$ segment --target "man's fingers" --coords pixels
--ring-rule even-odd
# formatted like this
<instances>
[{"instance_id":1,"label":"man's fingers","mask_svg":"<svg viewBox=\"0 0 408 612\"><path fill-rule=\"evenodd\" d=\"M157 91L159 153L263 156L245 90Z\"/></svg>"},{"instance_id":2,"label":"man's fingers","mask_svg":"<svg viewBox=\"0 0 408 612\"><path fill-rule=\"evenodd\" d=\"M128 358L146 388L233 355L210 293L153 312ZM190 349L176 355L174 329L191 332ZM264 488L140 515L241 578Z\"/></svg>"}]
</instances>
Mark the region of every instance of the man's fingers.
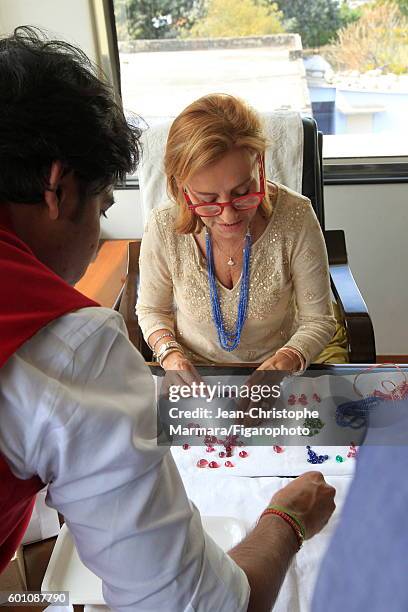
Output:
<instances>
[{"instance_id":1,"label":"man's fingers","mask_svg":"<svg viewBox=\"0 0 408 612\"><path fill-rule=\"evenodd\" d=\"M322 472L317 470L309 470L301 475L301 479L306 477L316 481L317 482L325 481L325 479Z\"/></svg>"}]
</instances>

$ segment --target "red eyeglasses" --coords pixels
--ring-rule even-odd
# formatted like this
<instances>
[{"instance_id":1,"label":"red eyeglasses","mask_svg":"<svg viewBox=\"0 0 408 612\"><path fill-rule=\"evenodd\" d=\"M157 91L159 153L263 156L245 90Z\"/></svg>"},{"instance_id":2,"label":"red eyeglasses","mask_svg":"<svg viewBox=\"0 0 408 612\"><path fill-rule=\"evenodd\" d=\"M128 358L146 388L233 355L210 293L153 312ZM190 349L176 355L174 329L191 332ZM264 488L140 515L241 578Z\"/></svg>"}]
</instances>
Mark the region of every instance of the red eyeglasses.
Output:
<instances>
[{"instance_id":1,"label":"red eyeglasses","mask_svg":"<svg viewBox=\"0 0 408 612\"><path fill-rule=\"evenodd\" d=\"M260 192L249 193L234 199L228 202L210 202L212 203L201 202L193 204L188 194L184 191L183 192L188 208L198 215L204 217L211 217L221 215L225 207L232 206L235 210L240 211L250 210L259 206L265 195L265 190L258 191ZM262 188L264 184L264 174L263 159L260 155L258 161L259 167L260 187Z\"/></svg>"}]
</instances>

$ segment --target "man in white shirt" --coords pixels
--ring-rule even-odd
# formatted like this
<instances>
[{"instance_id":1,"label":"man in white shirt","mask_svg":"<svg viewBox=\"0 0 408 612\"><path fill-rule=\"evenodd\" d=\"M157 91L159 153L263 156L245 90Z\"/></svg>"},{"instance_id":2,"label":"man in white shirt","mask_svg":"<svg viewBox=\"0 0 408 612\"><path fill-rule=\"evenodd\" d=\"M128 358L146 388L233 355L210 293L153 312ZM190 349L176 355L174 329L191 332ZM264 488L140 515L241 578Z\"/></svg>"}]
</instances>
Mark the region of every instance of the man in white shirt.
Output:
<instances>
[{"instance_id":1,"label":"man in white shirt","mask_svg":"<svg viewBox=\"0 0 408 612\"><path fill-rule=\"evenodd\" d=\"M269 610L275 600L289 563L305 534L310 538L324 526L334 509L334 491L317 471L307 473L276 494L271 502L288 512L265 514L250 535L227 555L204 533L197 509L188 501L180 476L168 448L157 445L154 383L143 359L130 343L120 314L91 305L59 315L45 315L44 323L4 357L0 372L0 453L17 482L37 478L48 486L47 503L63 514L83 562L102 579L104 596L113 611L220 611ZM83 275L98 246L99 219L113 202L111 189L138 163L138 130L127 125L108 88L95 77L86 57L68 44L54 41L49 45L36 31L20 28L10 38L0 41L0 223L4 229L6 254L17 244L39 278L47 267L50 284L63 280L68 290ZM20 283L21 296L34 312L42 286ZM7 335L6 299L0 300L0 346ZM0 281L13 285L9 261L0 261Z\"/></svg>"}]
</instances>

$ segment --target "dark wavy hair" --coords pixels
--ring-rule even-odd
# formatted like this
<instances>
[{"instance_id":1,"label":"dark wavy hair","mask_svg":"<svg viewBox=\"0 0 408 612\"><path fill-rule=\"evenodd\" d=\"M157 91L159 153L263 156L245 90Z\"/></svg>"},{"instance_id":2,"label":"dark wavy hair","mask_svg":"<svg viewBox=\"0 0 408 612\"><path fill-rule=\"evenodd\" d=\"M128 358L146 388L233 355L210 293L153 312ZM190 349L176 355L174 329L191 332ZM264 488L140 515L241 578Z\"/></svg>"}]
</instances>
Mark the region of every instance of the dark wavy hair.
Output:
<instances>
[{"instance_id":1,"label":"dark wavy hair","mask_svg":"<svg viewBox=\"0 0 408 612\"><path fill-rule=\"evenodd\" d=\"M0 40L0 202L39 203L43 201L43 192L47 188L51 162L58 160L63 163L65 172L73 172L79 182L83 192L96 194L108 186L124 180L126 174L135 170L139 161L140 151L139 141L141 129L128 123L120 106L116 103L112 88L97 77L97 69L81 50L64 41L51 40L39 29L27 26L17 27L11 36Z\"/></svg>"}]
</instances>

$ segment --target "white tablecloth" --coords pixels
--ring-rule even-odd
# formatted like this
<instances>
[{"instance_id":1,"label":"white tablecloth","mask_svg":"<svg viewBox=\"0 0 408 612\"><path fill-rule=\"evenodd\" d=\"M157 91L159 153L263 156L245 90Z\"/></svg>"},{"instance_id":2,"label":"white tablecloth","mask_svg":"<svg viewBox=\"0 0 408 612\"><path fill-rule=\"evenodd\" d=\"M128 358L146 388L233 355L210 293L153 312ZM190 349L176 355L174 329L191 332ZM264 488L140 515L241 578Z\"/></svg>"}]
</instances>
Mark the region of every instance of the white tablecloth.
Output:
<instances>
[{"instance_id":1,"label":"white tablecloth","mask_svg":"<svg viewBox=\"0 0 408 612\"><path fill-rule=\"evenodd\" d=\"M347 459L341 464L336 464L334 452L330 451L330 460L321 465L312 466L305 461L306 452L305 447L287 447L282 455L278 455L271 449L247 448L250 456L241 460L247 472L281 470L283 466L289 466L293 476L309 469L321 469L325 474L326 480L336 488L336 510L328 525L316 536L311 540L306 542L291 564L274 608L274 612L309 612L315 582L321 561L335 527L351 481L355 463L354 459ZM204 454L200 448L192 450L173 449L173 453L178 464L189 498L199 509L202 515L234 517L243 522L248 531L252 528L263 509L267 506L273 494L288 483L292 478L273 475L252 477L238 475L239 471L234 468L200 469L195 466L197 456ZM109 607L85 605L85 612L108 612ZM344 456L347 450L343 447L335 450ZM269 469L262 466L263 459L268 458ZM63 612L73 612L69 607ZM49 612L54 612L54 608L50 608ZM237 461L234 454L232 461Z\"/></svg>"},{"instance_id":2,"label":"white tablecloth","mask_svg":"<svg viewBox=\"0 0 408 612\"><path fill-rule=\"evenodd\" d=\"M275 477L232 477L217 471L198 470L194 472L182 473L184 482L188 495L203 515L216 516L230 516L242 520L249 530L254 524L274 493L288 483L292 479ZM309 612L315 582L322 557L328 545L332 533L336 526L347 491L352 479L351 475L331 475L325 479L336 488L336 510L331 520L321 533L305 543L291 565L274 608L274 612Z\"/></svg>"},{"instance_id":3,"label":"white tablecloth","mask_svg":"<svg viewBox=\"0 0 408 612\"><path fill-rule=\"evenodd\" d=\"M196 475L200 472L206 471L223 475L234 476L260 477L281 476L285 477L296 476L310 470L319 470L326 476L352 476L355 468L355 459L347 458L349 447L341 446L329 446L319 447L313 445L313 438L307 441L318 455L328 455L329 459L323 463L314 465L307 462L308 457L306 446L287 446L282 453L276 453L271 446L260 447L256 446L246 446L233 448L233 457L219 458L219 452L226 450L221 446L216 444L214 452L208 453L205 446L191 446L187 451L180 447L172 447L172 453L184 480L187 475ZM197 462L201 459L217 462L220 467L215 469L207 468L203 469L197 468ZM249 455L245 458L241 458L238 453L244 449ZM231 462L234 467L225 467L227 461ZM337 456L343 457L343 462L336 461Z\"/></svg>"}]
</instances>

